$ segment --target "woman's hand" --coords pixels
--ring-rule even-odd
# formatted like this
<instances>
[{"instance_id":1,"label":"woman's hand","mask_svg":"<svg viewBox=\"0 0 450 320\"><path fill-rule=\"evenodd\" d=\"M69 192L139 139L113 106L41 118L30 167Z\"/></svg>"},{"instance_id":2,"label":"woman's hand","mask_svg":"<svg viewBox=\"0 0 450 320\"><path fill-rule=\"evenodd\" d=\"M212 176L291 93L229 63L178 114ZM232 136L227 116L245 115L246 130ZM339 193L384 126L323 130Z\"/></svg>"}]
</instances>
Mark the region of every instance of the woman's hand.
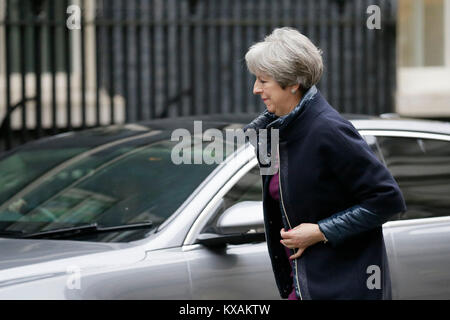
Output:
<instances>
[{"instance_id":1,"label":"woman's hand","mask_svg":"<svg viewBox=\"0 0 450 320\"><path fill-rule=\"evenodd\" d=\"M280 240L281 244L291 249L298 248L297 252L293 255L289 257L290 261L299 257L307 247L326 239L322 232L320 230L318 224L304 223L286 232L283 227L280 233L283 240Z\"/></svg>"}]
</instances>

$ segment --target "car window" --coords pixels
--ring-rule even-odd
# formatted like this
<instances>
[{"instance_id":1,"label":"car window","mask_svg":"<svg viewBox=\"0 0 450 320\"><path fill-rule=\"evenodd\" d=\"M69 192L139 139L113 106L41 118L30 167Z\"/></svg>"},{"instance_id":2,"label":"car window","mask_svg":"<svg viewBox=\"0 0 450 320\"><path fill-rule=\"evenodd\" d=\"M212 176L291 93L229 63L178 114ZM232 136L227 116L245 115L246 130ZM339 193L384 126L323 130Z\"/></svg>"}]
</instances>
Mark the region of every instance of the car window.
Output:
<instances>
[{"instance_id":1,"label":"car window","mask_svg":"<svg viewBox=\"0 0 450 320\"><path fill-rule=\"evenodd\" d=\"M216 209L215 213L206 226L202 231L206 233L220 233L216 229L216 225L218 220L223 212L232 206L240 202L245 201L262 201L262 176L261 178L259 167L255 166L237 182L221 200L219 205Z\"/></svg>"},{"instance_id":2,"label":"car window","mask_svg":"<svg viewBox=\"0 0 450 320\"><path fill-rule=\"evenodd\" d=\"M87 151L87 148L67 148L58 150L53 149L49 150L44 149L24 150L13 153L9 156L0 159L0 205L26 186L52 168L61 163L83 152Z\"/></svg>"},{"instance_id":3,"label":"car window","mask_svg":"<svg viewBox=\"0 0 450 320\"><path fill-rule=\"evenodd\" d=\"M152 221L155 228L170 216L190 195L207 176L216 168L217 164L176 165L171 158L172 149L177 142L168 140L146 143L143 139L140 145L120 145L90 154L64 166L59 170L49 173L49 169L62 160L79 153L79 150L53 150L37 149L32 152L18 153L0 160L1 175L0 182L0 231L5 232L21 231L27 233L33 233L74 226L96 223L104 227ZM133 231L106 233L85 238L90 241L132 241L143 237L149 230L131 230ZM19 177L23 182L18 184L13 177ZM34 182L40 182L27 189ZM198 152L205 152L200 148Z\"/></svg>"},{"instance_id":4,"label":"car window","mask_svg":"<svg viewBox=\"0 0 450 320\"><path fill-rule=\"evenodd\" d=\"M376 136L370 135L364 135L363 137L373 152L379 160L383 163L386 168L387 166L385 160L382 154L381 149L379 145L378 139ZM391 216L388 221L394 221L399 219L400 218L399 214L394 214L396 215Z\"/></svg>"},{"instance_id":5,"label":"car window","mask_svg":"<svg viewBox=\"0 0 450 320\"><path fill-rule=\"evenodd\" d=\"M372 135L364 135L363 137L366 142L369 146L378 159L384 164L386 165L378 143L377 137Z\"/></svg>"},{"instance_id":6,"label":"car window","mask_svg":"<svg viewBox=\"0 0 450 320\"><path fill-rule=\"evenodd\" d=\"M415 138L397 137L384 137L380 136L377 139L388 168L395 178L401 189L407 206L407 212L401 215L399 219L412 219L434 217L446 216L450 215L450 142L441 140Z\"/></svg>"}]
</instances>

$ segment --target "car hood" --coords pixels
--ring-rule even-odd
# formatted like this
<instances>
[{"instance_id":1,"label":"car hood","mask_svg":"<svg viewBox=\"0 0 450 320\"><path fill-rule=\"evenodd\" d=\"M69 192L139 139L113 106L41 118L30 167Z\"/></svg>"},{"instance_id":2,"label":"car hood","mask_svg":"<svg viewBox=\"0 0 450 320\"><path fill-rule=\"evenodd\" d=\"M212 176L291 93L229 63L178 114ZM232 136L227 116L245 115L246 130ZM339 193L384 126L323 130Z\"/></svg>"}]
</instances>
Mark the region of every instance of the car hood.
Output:
<instances>
[{"instance_id":1,"label":"car hood","mask_svg":"<svg viewBox=\"0 0 450 320\"><path fill-rule=\"evenodd\" d=\"M118 265L127 264L141 260L145 258L145 250L133 246L129 244L117 243L99 243L63 240L8 239L0 238L0 286L21 282L31 278L35 279L45 277L64 274L67 273L70 267L76 267L80 269L113 267Z\"/></svg>"},{"instance_id":2,"label":"car hood","mask_svg":"<svg viewBox=\"0 0 450 320\"><path fill-rule=\"evenodd\" d=\"M0 238L0 270L6 269L19 266L22 266L72 257L113 250L117 248L117 244L73 241L49 240L8 239Z\"/></svg>"}]
</instances>

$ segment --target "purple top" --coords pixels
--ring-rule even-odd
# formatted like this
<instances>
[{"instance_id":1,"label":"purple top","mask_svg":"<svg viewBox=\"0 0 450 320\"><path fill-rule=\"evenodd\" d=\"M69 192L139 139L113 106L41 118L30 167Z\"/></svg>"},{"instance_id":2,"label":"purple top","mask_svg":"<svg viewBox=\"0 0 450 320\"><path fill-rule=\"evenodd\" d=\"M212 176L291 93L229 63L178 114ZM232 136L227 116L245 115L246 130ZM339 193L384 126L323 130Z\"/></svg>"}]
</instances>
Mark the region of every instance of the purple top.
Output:
<instances>
[{"instance_id":1,"label":"purple top","mask_svg":"<svg viewBox=\"0 0 450 320\"><path fill-rule=\"evenodd\" d=\"M278 172L274 175L273 175L270 181L269 186L269 193L271 197L275 200L279 201L280 200L279 187L279 176ZM293 284L292 289L292 290L288 297L288 300L298 300L298 299L297 295L296 297L295 288ZM288 259L291 254L290 249L286 247L285 246L286 256ZM290 260L291 268L293 268L292 263ZM293 272L291 272L291 277L293 276Z\"/></svg>"},{"instance_id":2,"label":"purple top","mask_svg":"<svg viewBox=\"0 0 450 320\"><path fill-rule=\"evenodd\" d=\"M271 197L275 200L279 201L280 197L279 196L279 184L278 171L271 179L269 185L269 192Z\"/></svg>"}]
</instances>

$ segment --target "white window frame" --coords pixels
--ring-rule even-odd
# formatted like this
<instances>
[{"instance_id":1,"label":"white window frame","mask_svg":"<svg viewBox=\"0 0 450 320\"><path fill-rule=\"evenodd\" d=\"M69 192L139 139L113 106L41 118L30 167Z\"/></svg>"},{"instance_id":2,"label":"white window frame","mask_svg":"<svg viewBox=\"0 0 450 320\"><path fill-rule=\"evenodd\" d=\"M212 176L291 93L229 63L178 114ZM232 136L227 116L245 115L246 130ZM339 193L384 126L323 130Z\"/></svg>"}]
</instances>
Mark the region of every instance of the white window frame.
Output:
<instances>
[{"instance_id":1,"label":"white window frame","mask_svg":"<svg viewBox=\"0 0 450 320\"><path fill-rule=\"evenodd\" d=\"M444 66L422 67L397 67L397 73L396 112L403 116L422 117L450 117L450 0L443 0L444 10ZM397 66L399 66L399 62L397 58ZM418 42L423 43L419 38ZM421 37L420 32L418 37Z\"/></svg>"}]
</instances>

